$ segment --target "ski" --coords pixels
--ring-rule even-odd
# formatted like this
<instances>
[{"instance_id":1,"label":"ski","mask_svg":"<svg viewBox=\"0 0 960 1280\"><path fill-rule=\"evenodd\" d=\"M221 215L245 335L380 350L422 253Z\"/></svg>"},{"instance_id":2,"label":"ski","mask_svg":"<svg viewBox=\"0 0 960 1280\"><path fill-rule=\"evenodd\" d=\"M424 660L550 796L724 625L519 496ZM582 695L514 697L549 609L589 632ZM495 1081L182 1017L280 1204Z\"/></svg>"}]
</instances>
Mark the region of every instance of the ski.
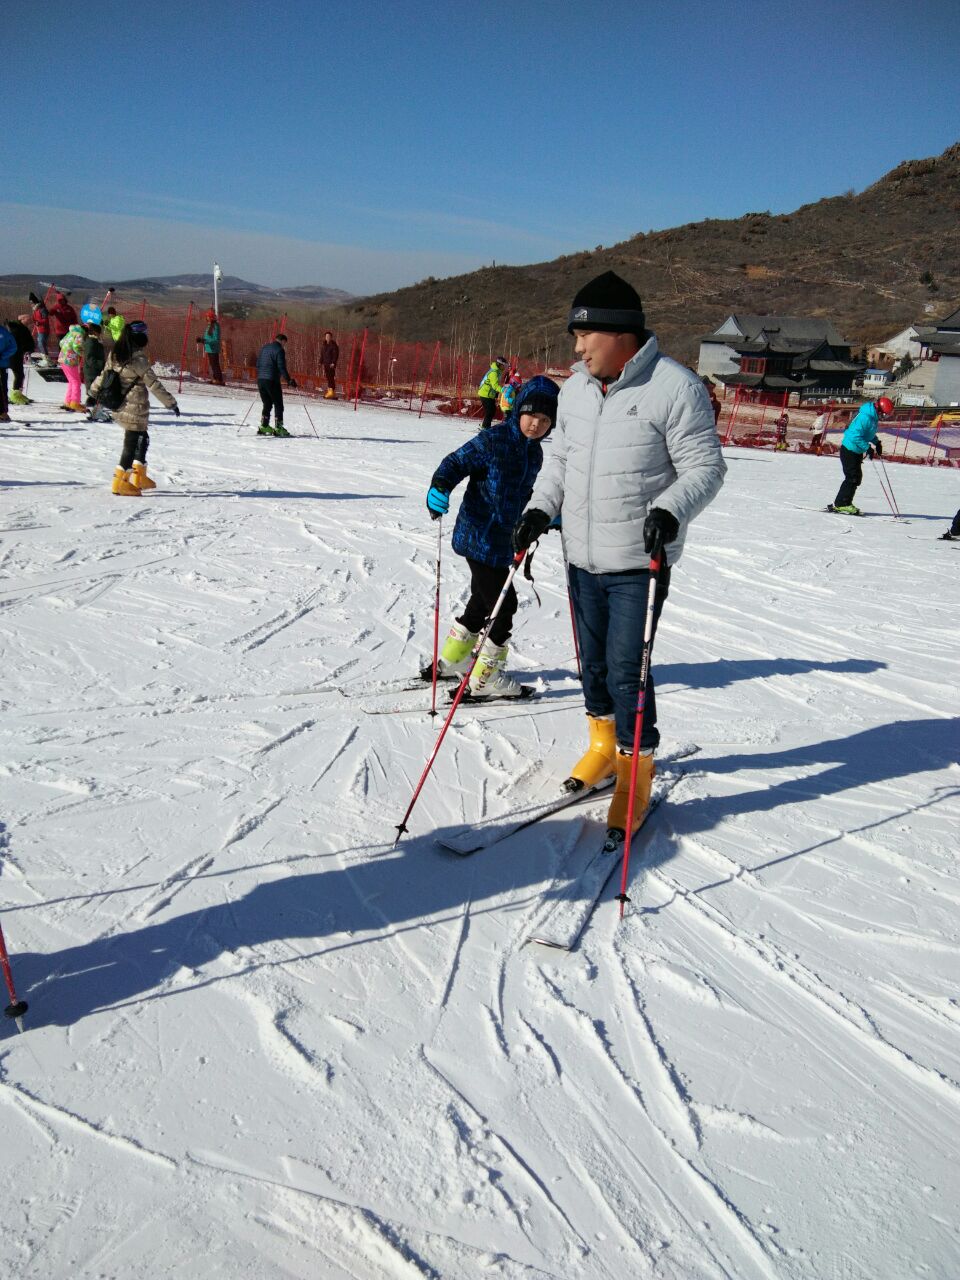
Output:
<instances>
[{"instance_id":1,"label":"ski","mask_svg":"<svg viewBox=\"0 0 960 1280\"><path fill-rule=\"evenodd\" d=\"M552 767L541 768L538 786L528 796L525 802L500 814L488 817L477 822L464 824L435 838L441 847L463 856L478 852L513 836L544 818L576 805L588 803L602 796L613 784L613 779L608 779L597 786L572 793L559 790L559 771ZM658 764L663 766L696 753L699 749L696 744L688 743L662 753L658 758Z\"/></svg>"},{"instance_id":2,"label":"ski","mask_svg":"<svg viewBox=\"0 0 960 1280\"><path fill-rule=\"evenodd\" d=\"M463 826L435 839L441 847L462 856L471 855L509 838L544 818L576 805L595 800L612 787L614 779L610 778L594 787L575 792L558 792L555 772L546 782L545 789L549 789L549 798L538 800L534 799L503 814Z\"/></svg>"},{"instance_id":3,"label":"ski","mask_svg":"<svg viewBox=\"0 0 960 1280\"><path fill-rule=\"evenodd\" d=\"M588 819L549 894L549 908L530 929L524 941L562 950L575 948L611 876L621 865L619 851L622 847L622 840L610 847L610 841L603 838L604 828L598 821ZM672 770L654 778L649 806L643 825L633 837L633 850L641 859L652 838L650 823L654 812L684 776L683 770Z\"/></svg>"}]
</instances>

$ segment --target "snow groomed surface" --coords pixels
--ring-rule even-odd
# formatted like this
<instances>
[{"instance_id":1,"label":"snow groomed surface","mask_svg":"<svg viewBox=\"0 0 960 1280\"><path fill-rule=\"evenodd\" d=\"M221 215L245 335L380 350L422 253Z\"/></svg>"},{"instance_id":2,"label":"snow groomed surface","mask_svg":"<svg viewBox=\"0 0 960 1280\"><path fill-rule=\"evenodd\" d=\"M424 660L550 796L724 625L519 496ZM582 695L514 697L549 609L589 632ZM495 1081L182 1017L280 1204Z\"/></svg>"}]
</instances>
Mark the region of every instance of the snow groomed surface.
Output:
<instances>
[{"instance_id":1,"label":"snow groomed surface","mask_svg":"<svg viewBox=\"0 0 960 1280\"><path fill-rule=\"evenodd\" d=\"M892 521L869 470L856 501L872 518L844 522L818 512L839 483L836 461L731 450L727 487L691 532L654 648L661 727L667 740L699 743L632 866L630 913L619 927L611 884L573 953L526 946L583 825L576 811L555 815L467 860L438 851L436 836L507 810L509 794L545 760L579 756L584 736L558 542L545 538L537 558L541 610L522 584L512 668L541 691L532 704L480 707L456 720L399 848L393 832L437 733L426 714L358 715L356 699L410 672L431 649L435 530L422 505L429 474L467 430L455 421L310 403L319 441L291 395L288 441L261 440L239 423L250 400L198 390L182 397L183 418L156 411L149 464L159 489L137 500L109 495L121 432L56 412L57 387L32 382L37 401L0 428L0 771L2 798L0 909L28 1030L1 1026L3 1277L187 1278L242 1280L436 1277L846 1280L958 1274L957 848L960 723L957 562L936 541L959 502L956 471L890 467L907 528ZM461 601L467 575L446 544L444 616Z\"/></svg>"}]
</instances>

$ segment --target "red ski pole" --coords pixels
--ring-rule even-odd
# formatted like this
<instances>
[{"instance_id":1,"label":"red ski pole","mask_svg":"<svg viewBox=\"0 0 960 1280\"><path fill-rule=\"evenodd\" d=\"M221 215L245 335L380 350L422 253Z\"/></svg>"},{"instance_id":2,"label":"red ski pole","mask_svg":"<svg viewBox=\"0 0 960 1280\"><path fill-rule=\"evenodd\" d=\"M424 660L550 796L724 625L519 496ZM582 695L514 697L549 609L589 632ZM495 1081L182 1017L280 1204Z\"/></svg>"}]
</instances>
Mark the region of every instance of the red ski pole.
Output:
<instances>
[{"instance_id":1,"label":"red ski pole","mask_svg":"<svg viewBox=\"0 0 960 1280\"><path fill-rule=\"evenodd\" d=\"M436 718L436 704L438 677L439 633L441 579L442 533L442 515L437 520L438 530L438 539L436 563L436 576L434 622L433 666L432 675L432 698L430 714L431 718Z\"/></svg>"},{"instance_id":2,"label":"red ski pole","mask_svg":"<svg viewBox=\"0 0 960 1280\"><path fill-rule=\"evenodd\" d=\"M622 865L621 888L617 899L620 904L620 920L623 916L625 903L629 900L626 891L631 843L640 745L645 705L645 693L650 667L653 637L656 594L661 566L662 546L657 546L651 555L649 570L649 586L645 621L640 675L634 731L628 803Z\"/></svg>"},{"instance_id":3,"label":"red ski pole","mask_svg":"<svg viewBox=\"0 0 960 1280\"><path fill-rule=\"evenodd\" d=\"M0 967L2 967L5 982L10 996L11 1002L4 1010L5 1015L16 1020L19 1031L23 1033L22 1017L28 1009L28 1003L18 999L14 984L9 958L1 925L0 927Z\"/></svg>"},{"instance_id":4,"label":"red ski pole","mask_svg":"<svg viewBox=\"0 0 960 1280\"><path fill-rule=\"evenodd\" d=\"M433 750L425 766L407 809L400 823L396 825L397 835L395 846L407 829L407 822L413 810L439 751L440 747L454 715L462 699L482 648L516 575L527 553L527 549L516 553L511 567L499 596L472 651L470 665L463 677L453 701L451 708L439 734Z\"/></svg>"}]
</instances>

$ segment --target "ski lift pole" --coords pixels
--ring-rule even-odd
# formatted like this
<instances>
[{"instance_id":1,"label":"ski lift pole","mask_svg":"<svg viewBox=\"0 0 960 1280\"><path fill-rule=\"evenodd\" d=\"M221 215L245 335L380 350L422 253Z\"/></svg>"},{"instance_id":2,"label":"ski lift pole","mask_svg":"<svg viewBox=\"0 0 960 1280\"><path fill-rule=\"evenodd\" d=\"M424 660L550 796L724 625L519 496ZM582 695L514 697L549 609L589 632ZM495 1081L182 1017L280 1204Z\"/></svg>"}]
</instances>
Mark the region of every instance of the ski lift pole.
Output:
<instances>
[{"instance_id":1,"label":"ski lift pole","mask_svg":"<svg viewBox=\"0 0 960 1280\"><path fill-rule=\"evenodd\" d=\"M22 1019L28 1008L27 1002L18 999L14 983L8 954L1 925L0 927L0 965L11 1002L4 1010L6 1016L16 1021L19 1030L22 1034L24 1030Z\"/></svg>"},{"instance_id":2,"label":"ski lift pole","mask_svg":"<svg viewBox=\"0 0 960 1280\"><path fill-rule=\"evenodd\" d=\"M442 529L443 520L441 515L437 520L438 532L434 617L434 631L432 681L432 694L430 715L432 719L437 716L436 703L438 678L440 605L441 583Z\"/></svg>"},{"instance_id":3,"label":"ski lift pole","mask_svg":"<svg viewBox=\"0 0 960 1280\"><path fill-rule=\"evenodd\" d=\"M498 614L529 549L524 549L516 553L500 594L472 650L470 664L462 679L446 719L441 729L431 754L426 764L407 808L400 823L396 825L397 835L394 846L398 845L402 835L408 831L407 822L415 806L425 782L431 770L449 726L462 699L484 643L485 643Z\"/></svg>"},{"instance_id":4,"label":"ski lift pole","mask_svg":"<svg viewBox=\"0 0 960 1280\"><path fill-rule=\"evenodd\" d=\"M623 918L625 904L629 899L626 893L636 793L636 784L645 704L646 686L649 675L653 638L656 596L663 553L662 545L656 546L651 555L649 567L649 584L635 722L630 775L630 786L624 838L621 885L617 900L619 904L619 919Z\"/></svg>"}]
</instances>

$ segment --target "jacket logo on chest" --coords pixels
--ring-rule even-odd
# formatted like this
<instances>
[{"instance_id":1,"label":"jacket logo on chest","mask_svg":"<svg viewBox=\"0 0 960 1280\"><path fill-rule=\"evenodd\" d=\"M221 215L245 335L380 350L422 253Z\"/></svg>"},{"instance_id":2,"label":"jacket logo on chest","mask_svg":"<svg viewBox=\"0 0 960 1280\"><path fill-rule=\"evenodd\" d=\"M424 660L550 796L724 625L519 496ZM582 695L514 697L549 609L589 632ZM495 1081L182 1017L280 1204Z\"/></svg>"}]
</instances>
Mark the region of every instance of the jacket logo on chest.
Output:
<instances>
[{"instance_id":1,"label":"jacket logo on chest","mask_svg":"<svg viewBox=\"0 0 960 1280\"><path fill-rule=\"evenodd\" d=\"M638 416L638 408L636 404L634 404L628 410L626 416Z\"/></svg>"}]
</instances>

